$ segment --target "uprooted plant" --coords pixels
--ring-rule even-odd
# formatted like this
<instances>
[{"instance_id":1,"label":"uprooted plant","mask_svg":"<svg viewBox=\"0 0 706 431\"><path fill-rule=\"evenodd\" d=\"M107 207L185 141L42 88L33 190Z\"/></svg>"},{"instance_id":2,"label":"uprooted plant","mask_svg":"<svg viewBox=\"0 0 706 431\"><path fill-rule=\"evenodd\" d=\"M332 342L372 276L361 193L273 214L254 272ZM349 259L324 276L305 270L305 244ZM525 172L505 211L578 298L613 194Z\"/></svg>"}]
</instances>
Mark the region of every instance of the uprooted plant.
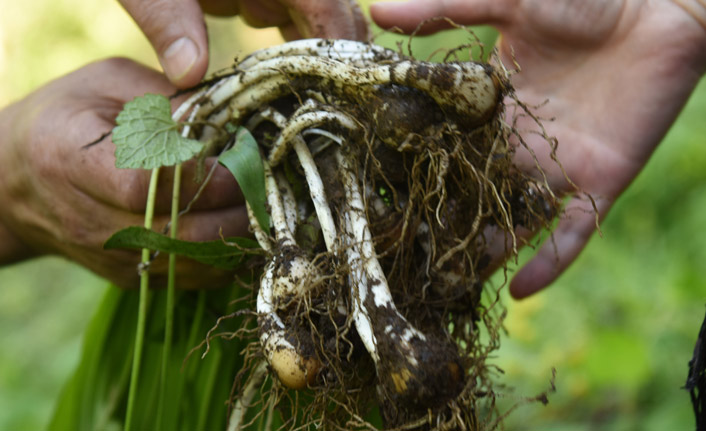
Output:
<instances>
[{"instance_id":1,"label":"uprooted plant","mask_svg":"<svg viewBox=\"0 0 706 431\"><path fill-rule=\"evenodd\" d=\"M521 226L534 230L548 225L557 212L558 202L545 183L523 174L511 163L515 148L509 141L517 132L506 122L503 102L512 92L505 68L482 63L455 61L453 49L442 63L419 61L395 51L360 42L315 39L293 42L253 53L236 64L233 70L202 85L157 131L142 130L139 146L124 144L136 135L127 126L135 117L125 114L114 134L118 159L130 167L155 168L188 160L203 148L196 140L222 152L222 161L236 175L246 197L251 228L264 254L261 278L252 299L258 332L244 330L240 336L255 336L245 353L247 366L237 380L230 426L236 430L277 403L285 425L291 428L312 424L326 428L370 428L364 417L377 404L387 429L482 429L483 400L492 408L492 386L485 360L496 346L499 312L481 301L484 273L491 264L488 252L491 231L500 236L508 256L517 252L516 227ZM183 151L170 162L134 159L160 132L177 133Z\"/></svg>"}]
</instances>

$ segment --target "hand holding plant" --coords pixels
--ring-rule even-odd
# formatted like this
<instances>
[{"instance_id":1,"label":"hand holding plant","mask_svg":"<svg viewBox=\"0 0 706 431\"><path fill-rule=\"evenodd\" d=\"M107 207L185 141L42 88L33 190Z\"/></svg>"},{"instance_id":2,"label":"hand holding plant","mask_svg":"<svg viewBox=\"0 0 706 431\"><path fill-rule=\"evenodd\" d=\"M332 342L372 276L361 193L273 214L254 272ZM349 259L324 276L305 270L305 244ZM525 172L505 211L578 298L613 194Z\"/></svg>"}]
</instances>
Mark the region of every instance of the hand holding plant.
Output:
<instances>
[{"instance_id":1,"label":"hand holding plant","mask_svg":"<svg viewBox=\"0 0 706 431\"><path fill-rule=\"evenodd\" d=\"M0 146L0 194L3 204L0 209L0 231L0 236L9 238L0 247L0 262L5 263L44 254L59 254L77 262L120 286L136 287L138 278L136 266L140 260L138 251L103 251L103 242L120 228L142 224L150 172L145 170L116 169L110 136L92 145L87 145L113 128L116 115L127 101L145 93L169 94L176 91L163 75L125 59L112 59L91 64L49 84L22 100L0 111L0 129L3 137ZM225 236L246 235L247 217L240 192L226 169L219 166L191 212L182 217L179 224L181 238L194 241L218 239L221 226ZM180 287L188 288L222 284L233 278L221 271L185 260L178 265ZM167 225L170 209L172 171L165 169L160 178L162 186L157 196L154 225L157 230ZM195 161L184 165L181 198L182 205L187 205L200 186L194 180L197 175ZM155 286L163 285L166 272L166 258L153 262L151 272ZM207 167L216 162L209 158Z\"/></svg>"},{"instance_id":2,"label":"hand holding plant","mask_svg":"<svg viewBox=\"0 0 706 431\"><path fill-rule=\"evenodd\" d=\"M503 62L510 64L515 59L523 70L511 79L519 98L529 104L543 105L534 111L539 117L555 119L544 123L547 135L556 137L560 143L556 155L576 187L568 183L560 169L548 161L550 154L541 136L528 133L523 137L528 147L535 151L542 165L548 167L550 183L555 190L578 196L589 193L595 201L599 218L604 218L615 200L638 174L679 113L696 84L706 70L706 6L699 0L662 1L568 0L459 0L443 2L415 0L404 3L376 4L371 8L372 18L383 27L398 26L411 33L422 20L438 16L446 16L461 24L491 24L502 32L498 44ZM573 262L595 231L595 214L590 200L574 198L568 205L564 216L554 232L554 239L543 246L534 259L518 272L511 284L511 293L517 298L529 296L551 283ZM535 163L528 151L518 151L516 162L531 172L535 170ZM537 130L529 117L517 124L519 129ZM439 26L423 27L428 32L439 30Z\"/></svg>"},{"instance_id":3,"label":"hand holding plant","mask_svg":"<svg viewBox=\"0 0 706 431\"><path fill-rule=\"evenodd\" d=\"M167 76L178 87L188 87L197 84L204 75L208 65L208 44L206 30L203 20L203 13L219 16L241 15L246 22L255 27L277 26L287 40L301 38L322 37L352 39L368 39L367 23L354 0L332 0L320 1L298 0L237 0L231 1L207 0L203 1L189 0L183 2L119 0L143 31L154 47Z\"/></svg>"}]
</instances>

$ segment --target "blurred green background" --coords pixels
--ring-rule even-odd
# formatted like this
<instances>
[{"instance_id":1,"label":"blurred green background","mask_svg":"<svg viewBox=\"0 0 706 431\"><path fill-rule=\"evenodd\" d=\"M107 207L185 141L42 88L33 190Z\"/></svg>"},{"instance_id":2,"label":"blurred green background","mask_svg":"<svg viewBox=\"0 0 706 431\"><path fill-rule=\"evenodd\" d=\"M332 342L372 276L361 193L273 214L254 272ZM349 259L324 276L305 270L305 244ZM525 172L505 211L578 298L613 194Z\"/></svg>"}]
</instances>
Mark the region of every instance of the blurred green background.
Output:
<instances>
[{"instance_id":1,"label":"blurred green background","mask_svg":"<svg viewBox=\"0 0 706 431\"><path fill-rule=\"evenodd\" d=\"M508 386L501 401L503 408L547 389L553 368L557 369L556 390L547 406L536 404L523 405L507 419L507 430L690 430L694 423L687 391L681 390L706 303L706 235L702 228L706 218L706 83L703 79L683 113L642 174L622 197L602 225L604 238L595 237L576 263L547 292L517 303L502 294L508 309L507 335L493 362L506 372L497 381ZM51 413L53 402L78 359L82 332L106 288L106 283L79 267L58 258L45 258L0 269L0 430L42 430ZM156 59L145 39L119 5L112 1L91 2L76 0L0 0L0 107L22 97L35 88L90 61L114 55L127 56L157 67ZM214 70L229 65L233 57L281 41L276 30L250 30L237 20L209 19ZM449 43L454 36L424 44Z\"/></svg>"}]
</instances>

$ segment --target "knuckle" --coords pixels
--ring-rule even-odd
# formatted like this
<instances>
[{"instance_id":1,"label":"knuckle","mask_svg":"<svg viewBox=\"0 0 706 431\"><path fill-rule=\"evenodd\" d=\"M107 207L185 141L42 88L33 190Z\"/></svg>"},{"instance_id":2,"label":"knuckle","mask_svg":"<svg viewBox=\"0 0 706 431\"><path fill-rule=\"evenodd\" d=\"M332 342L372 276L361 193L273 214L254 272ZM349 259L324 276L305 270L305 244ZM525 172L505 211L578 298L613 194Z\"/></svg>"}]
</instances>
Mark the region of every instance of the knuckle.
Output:
<instances>
[{"instance_id":1,"label":"knuckle","mask_svg":"<svg viewBox=\"0 0 706 431\"><path fill-rule=\"evenodd\" d=\"M136 63L128 58L124 57L116 56L103 59L95 62L87 66L86 69L89 75L102 76L113 74L116 71L125 70L133 67Z\"/></svg>"}]
</instances>

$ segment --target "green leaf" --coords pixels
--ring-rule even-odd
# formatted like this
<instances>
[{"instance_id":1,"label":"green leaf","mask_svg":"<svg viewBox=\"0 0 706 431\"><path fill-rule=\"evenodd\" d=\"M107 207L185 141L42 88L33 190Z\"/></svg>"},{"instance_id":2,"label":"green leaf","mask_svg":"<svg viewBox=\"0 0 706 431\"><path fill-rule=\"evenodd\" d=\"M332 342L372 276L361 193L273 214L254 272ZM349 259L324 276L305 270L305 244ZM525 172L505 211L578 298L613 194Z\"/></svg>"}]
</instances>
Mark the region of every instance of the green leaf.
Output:
<instances>
[{"instance_id":1,"label":"green leaf","mask_svg":"<svg viewBox=\"0 0 706 431\"><path fill-rule=\"evenodd\" d=\"M183 137L179 131L181 125L172 119L170 102L165 96L153 94L146 94L125 104L124 108L116 118L117 126L113 129L112 138L116 146L116 167L120 168L145 169L151 169L163 166L171 166L189 160L202 149L202 144L196 140Z\"/></svg>"},{"instance_id":2,"label":"green leaf","mask_svg":"<svg viewBox=\"0 0 706 431\"><path fill-rule=\"evenodd\" d=\"M203 347L192 353L191 349L200 344L208 330L214 326L218 317L250 306L247 301L233 301L247 294L243 287L177 292L175 312L173 344L169 358L168 377L168 390L162 418L165 429L177 431L208 430L226 430L230 393L235 376L243 368L243 350L249 340L223 340L217 337L211 340L209 353L202 359ZM111 287L106 293L105 299L86 329L80 361L77 369L59 397L49 431L122 431L135 338L139 291ZM163 351L166 291L154 289L148 307L145 343L142 359L143 370L138 389L133 420L134 430L156 430L156 410ZM231 333L242 327L254 328L254 320L244 315L220 322L219 329Z\"/></svg>"},{"instance_id":3,"label":"green leaf","mask_svg":"<svg viewBox=\"0 0 706 431\"><path fill-rule=\"evenodd\" d=\"M132 248L139 249L146 248L167 253L172 253L190 258L200 262L222 269L236 269L248 255L258 253L258 246L255 240L244 238L229 238L224 241L219 240L204 242L192 242L174 239L145 228L133 226L117 232L108 239L104 245L104 249Z\"/></svg>"},{"instance_id":4,"label":"green leaf","mask_svg":"<svg viewBox=\"0 0 706 431\"><path fill-rule=\"evenodd\" d=\"M235 177L246 200L252 209L261 227L265 232L269 232L269 215L266 208L266 199L264 169L257 143L254 138L246 128L240 127L236 133L235 145L219 157L219 163L226 167Z\"/></svg>"}]
</instances>

